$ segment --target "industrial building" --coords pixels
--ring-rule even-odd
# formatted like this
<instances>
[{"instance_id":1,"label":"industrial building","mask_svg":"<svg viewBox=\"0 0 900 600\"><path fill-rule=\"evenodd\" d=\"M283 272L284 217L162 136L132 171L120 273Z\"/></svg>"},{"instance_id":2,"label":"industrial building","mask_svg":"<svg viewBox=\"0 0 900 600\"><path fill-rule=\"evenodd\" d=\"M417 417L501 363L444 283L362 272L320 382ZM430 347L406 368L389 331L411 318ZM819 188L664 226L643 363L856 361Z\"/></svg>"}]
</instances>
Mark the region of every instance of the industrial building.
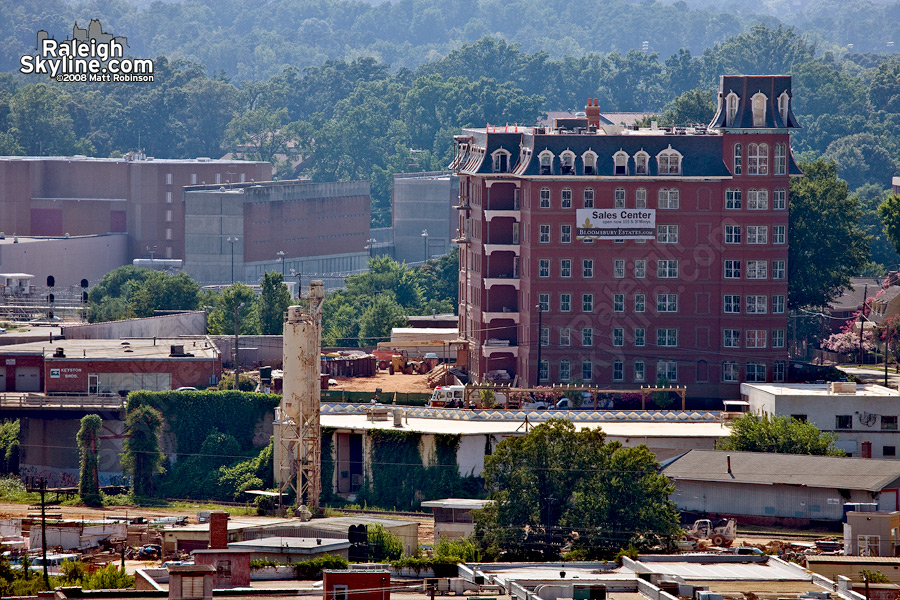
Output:
<instances>
[{"instance_id":1,"label":"industrial building","mask_svg":"<svg viewBox=\"0 0 900 600\"><path fill-rule=\"evenodd\" d=\"M136 153L130 153L123 158L53 157L0 157L0 220L7 235L65 237L124 232L128 237L127 260L155 256L159 258L184 258L184 216L181 195L184 185L219 184L271 180L271 164L263 162L213 160L208 158L188 159L159 159Z\"/></svg>"},{"instance_id":2,"label":"industrial building","mask_svg":"<svg viewBox=\"0 0 900 600\"><path fill-rule=\"evenodd\" d=\"M447 254L450 250L458 225L458 217L454 208L458 193L458 178L448 172L396 173L392 181L391 210L393 238L393 256L398 262L417 263ZM379 248L376 242L375 251Z\"/></svg>"},{"instance_id":3,"label":"industrial building","mask_svg":"<svg viewBox=\"0 0 900 600\"><path fill-rule=\"evenodd\" d=\"M317 183L299 180L247 183L224 186L213 185L185 187L183 196L186 232L184 270L201 285L237 281L254 284L259 282L267 271L282 272L287 279L297 275L307 282L311 279L323 280L329 287L341 286L346 275L364 270L369 256L367 248L370 220L369 182L345 182Z\"/></svg>"},{"instance_id":4,"label":"industrial building","mask_svg":"<svg viewBox=\"0 0 900 600\"><path fill-rule=\"evenodd\" d=\"M717 112L708 126L632 129L603 119L596 101L589 101L583 117L557 119L552 127L493 126L465 130L455 138L458 150L451 167L459 176L460 243L460 334L471 341L469 365L476 380L512 380L523 384L591 382L625 389L661 380L688 386L691 397L737 397L740 382L784 381L786 364L788 223L789 178L801 175L790 151L790 132L799 126L792 112L793 97L790 76L723 76L720 81Z\"/></svg>"},{"instance_id":5,"label":"industrial building","mask_svg":"<svg viewBox=\"0 0 900 600\"><path fill-rule=\"evenodd\" d=\"M742 523L772 524L778 522L794 526L805 526L812 522L836 524L842 520L845 503L878 503L882 510L898 510L898 490L900 486L900 462L889 460L746 452L692 450L665 467L662 472L674 482L675 490L671 497L679 510L712 516L735 517Z\"/></svg>"},{"instance_id":6,"label":"industrial building","mask_svg":"<svg viewBox=\"0 0 900 600\"><path fill-rule=\"evenodd\" d=\"M898 460L897 450L900 445L900 430L897 425L900 414L900 391L879 385L844 382L836 382L827 384L755 384L745 383L741 385L741 395L751 413L762 415L788 416L814 424L822 431L838 435L836 446L852 456Z\"/></svg>"},{"instance_id":7,"label":"industrial building","mask_svg":"<svg viewBox=\"0 0 900 600\"><path fill-rule=\"evenodd\" d=\"M80 297L82 279L86 279L91 287L108 272L128 263L128 237L126 233L99 234L78 236L38 237L1 233L0 238L0 266L4 273L22 273L32 275L34 284L38 287L28 295L46 293L45 284L49 275L55 278L55 292L58 297L65 288L76 288ZM3 295L15 295L5 290Z\"/></svg>"}]
</instances>

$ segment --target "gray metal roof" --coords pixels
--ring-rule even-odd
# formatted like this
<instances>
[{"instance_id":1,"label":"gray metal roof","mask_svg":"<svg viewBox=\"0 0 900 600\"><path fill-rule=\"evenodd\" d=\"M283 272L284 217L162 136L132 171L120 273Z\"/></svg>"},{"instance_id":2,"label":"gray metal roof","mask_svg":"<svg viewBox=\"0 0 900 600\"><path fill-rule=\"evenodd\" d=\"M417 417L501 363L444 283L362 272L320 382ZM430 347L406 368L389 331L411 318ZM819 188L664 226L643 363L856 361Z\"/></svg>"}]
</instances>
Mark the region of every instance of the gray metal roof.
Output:
<instances>
[{"instance_id":1,"label":"gray metal roof","mask_svg":"<svg viewBox=\"0 0 900 600\"><path fill-rule=\"evenodd\" d=\"M662 473L675 480L718 482L740 484L777 484L836 489L861 490L877 492L900 478L900 461L856 458L846 458L768 453L692 450L665 468ZM731 473L728 472L728 460L731 456Z\"/></svg>"}]
</instances>

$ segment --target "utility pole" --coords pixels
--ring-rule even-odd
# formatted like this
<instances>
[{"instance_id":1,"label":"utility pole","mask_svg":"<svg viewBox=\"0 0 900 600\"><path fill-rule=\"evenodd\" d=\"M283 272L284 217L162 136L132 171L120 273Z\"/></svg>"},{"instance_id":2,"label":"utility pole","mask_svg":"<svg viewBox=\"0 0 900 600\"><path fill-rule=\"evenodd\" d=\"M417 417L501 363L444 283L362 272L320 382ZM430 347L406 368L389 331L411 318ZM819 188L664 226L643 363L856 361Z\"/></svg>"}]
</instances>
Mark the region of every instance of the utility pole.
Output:
<instances>
[{"instance_id":1,"label":"utility pole","mask_svg":"<svg viewBox=\"0 0 900 600\"><path fill-rule=\"evenodd\" d=\"M863 361L863 341L864 329L866 314L865 316L867 293L867 283L864 288L864 296L859 318L860 322L859 345L859 365L861 368Z\"/></svg>"},{"instance_id":2,"label":"utility pole","mask_svg":"<svg viewBox=\"0 0 900 600\"><path fill-rule=\"evenodd\" d=\"M40 484L41 508L41 526L42 548L43 576L45 586L49 589L50 588L48 568L47 557L46 518L45 502L46 484L46 480L41 477Z\"/></svg>"},{"instance_id":3,"label":"utility pole","mask_svg":"<svg viewBox=\"0 0 900 600\"><path fill-rule=\"evenodd\" d=\"M239 377L240 373L239 352L239 318L238 318L240 309L246 305L243 301L239 305L235 306L234 313L234 350L235 372L235 380L234 389L239 392Z\"/></svg>"},{"instance_id":4,"label":"utility pole","mask_svg":"<svg viewBox=\"0 0 900 600\"><path fill-rule=\"evenodd\" d=\"M538 324L537 339L538 343L537 352L537 368L535 381L535 385L539 385L540 381L541 362L542 354L542 315L543 309L542 304L539 303L536 307L538 311Z\"/></svg>"}]
</instances>

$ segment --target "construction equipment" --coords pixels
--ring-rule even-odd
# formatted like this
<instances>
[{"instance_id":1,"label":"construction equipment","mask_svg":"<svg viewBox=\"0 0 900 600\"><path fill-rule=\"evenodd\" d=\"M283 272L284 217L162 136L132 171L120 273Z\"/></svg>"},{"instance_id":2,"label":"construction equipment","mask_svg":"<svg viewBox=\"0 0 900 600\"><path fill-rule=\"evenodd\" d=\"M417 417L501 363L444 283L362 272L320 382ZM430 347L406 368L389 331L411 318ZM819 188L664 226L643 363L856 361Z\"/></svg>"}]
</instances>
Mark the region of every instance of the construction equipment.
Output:
<instances>
[{"instance_id":1,"label":"construction equipment","mask_svg":"<svg viewBox=\"0 0 900 600\"><path fill-rule=\"evenodd\" d=\"M400 353L396 353L391 356L391 363L389 369L390 374L400 373L405 374L427 373L428 369L426 362L423 360L409 360L405 351Z\"/></svg>"},{"instance_id":2,"label":"construction equipment","mask_svg":"<svg viewBox=\"0 0 900 600\"><path fill-rule=\"evenodd\" d=\"M713 546L728 547L733 543L736 537L736 519L720 519L714 526L710 519L699 519L694 522L693 526L689 529L685 530L684 539L697 541L702 540L709 540Z\"/></svg>"}]
</instances>

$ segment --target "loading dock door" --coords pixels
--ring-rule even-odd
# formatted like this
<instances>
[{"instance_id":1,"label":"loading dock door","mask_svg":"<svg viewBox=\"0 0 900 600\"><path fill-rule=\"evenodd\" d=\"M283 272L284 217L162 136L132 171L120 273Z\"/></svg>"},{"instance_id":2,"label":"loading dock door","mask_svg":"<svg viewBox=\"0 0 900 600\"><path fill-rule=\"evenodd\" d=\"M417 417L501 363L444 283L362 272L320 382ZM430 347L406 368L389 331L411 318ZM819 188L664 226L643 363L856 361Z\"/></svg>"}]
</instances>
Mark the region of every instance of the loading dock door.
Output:
<instances>
[{"instance_id":1,"label":"loading dock door","mask_svg":"<svg viewBox=\"0 0 900 600\"><path fill-rule=\"evenodd\" d=\"M0 392L7 392L6 377L6 367L0 365Z\"/></svg>"},{"instance_id":2,"label":"loading dock door","mask_svg":"<svg viewBox=\"0 0 900 600\"><path fill-rule=\"evenodd\" d=\"M15 374L15 392L41 392L40 379L40 367L17 367Z\"/></svg>"}]
</instances>

